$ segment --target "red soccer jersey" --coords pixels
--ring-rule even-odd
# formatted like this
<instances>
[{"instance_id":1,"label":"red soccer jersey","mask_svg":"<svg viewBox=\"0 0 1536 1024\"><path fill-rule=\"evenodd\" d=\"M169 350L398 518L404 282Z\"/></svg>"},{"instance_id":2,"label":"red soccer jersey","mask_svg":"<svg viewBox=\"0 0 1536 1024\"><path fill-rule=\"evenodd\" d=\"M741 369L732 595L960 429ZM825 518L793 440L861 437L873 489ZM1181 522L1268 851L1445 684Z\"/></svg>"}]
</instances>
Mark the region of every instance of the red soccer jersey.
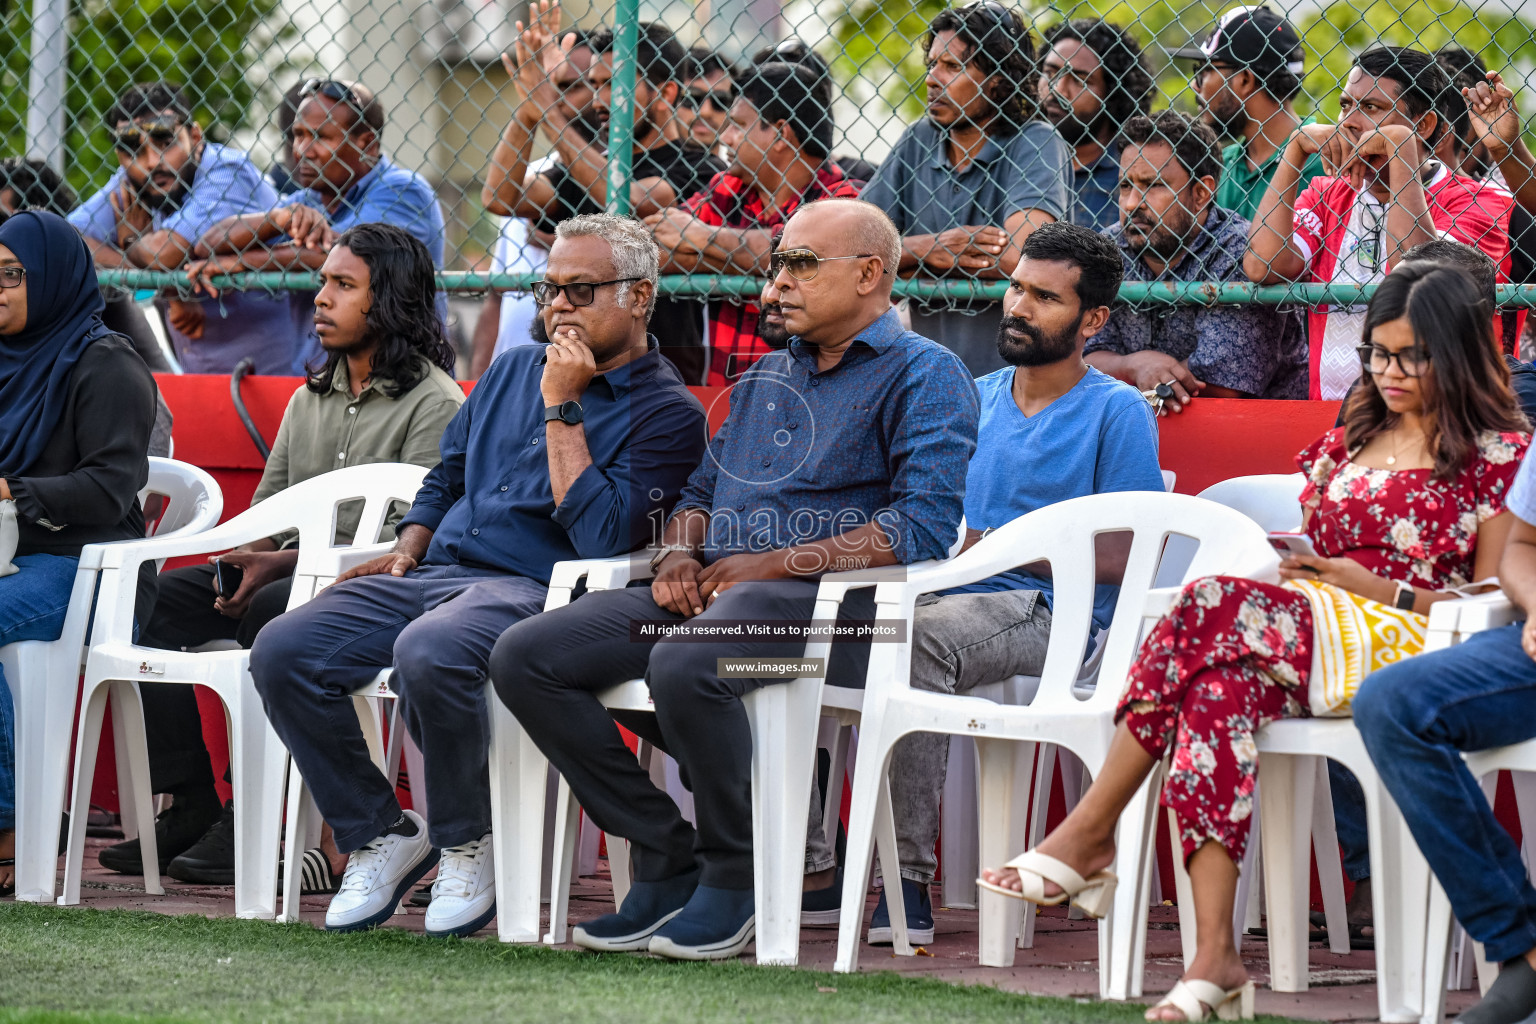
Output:
<instances>
[{"instance_id":1,"label":"red soccer jersey","mask_svg":"<svg viewBox=\"0 0 1536 1024\"><path fill-rule=\"evenodd\" d=\"M1346 178L1315 178L1296 200L1293 240L1308 262L1307 283L1378 284L1388 270L1372 252L1379 252L1385 228L1386 208L1367 192L1357 193ZM1514 197L1499 185L1451 173L1442 166L1427 185L1426 196L1433 223L1440 235L1480 249L1497 263L1499 281L1506 283L1509 265L1509 222ZM1355 347L1360 343L1364 322L1364 306L1333 311L1321 306L1309 315L1310 365L1310 398L1341 399L1360 372Z\"/></svg>"},{"instance_id":2,"label":"red soccer jersey","mask_svg":"<svg viewBox=\"0 0 1536 1024\"><path fill-rule=\"evenodd\" d=\"M848 178L836 163L828 160L818 170L814 179L801 196L785 204L781 210L766 212L759 192L741 178L725 173L716 174L707 187L687 200L683 207L708 225L736 229L770 229L776 240L789 216L802 204L825 198L856 198L863 184ZM756 303L712 300L710 304L710 360L706 385L718 386L731 384L762 355L772 351L757 335L758 307Z\"/></svg>"}]
</instances>

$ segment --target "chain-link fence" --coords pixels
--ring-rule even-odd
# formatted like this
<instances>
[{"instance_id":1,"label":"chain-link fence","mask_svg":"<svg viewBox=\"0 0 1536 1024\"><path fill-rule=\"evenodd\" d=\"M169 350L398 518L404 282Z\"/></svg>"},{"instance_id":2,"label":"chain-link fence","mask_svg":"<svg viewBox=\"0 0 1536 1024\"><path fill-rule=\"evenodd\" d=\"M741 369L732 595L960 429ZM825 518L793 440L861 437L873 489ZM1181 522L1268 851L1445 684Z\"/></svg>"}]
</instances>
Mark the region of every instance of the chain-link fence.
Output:
<instances>
[{"instance_id":1,"label":"chain-link fence","mask_svg":"<svg viewBox=\"0 0 1536 1024\"><path fill-rule=\"evenodd\" d=\"M1533 25L1517 6L1444 0L1341 0L1237 10L1206 3L1133 2L1025 7L985 0L959 8L934 0L623 0L534 7L504 0L41 0L0 9L6 87L0 106L11 148L0 204L72 207L110 286L153 291L172 340L209 331L306 330L302 307L328 243L349 224L383 219L423 239L439 265L466 371L536 327L530 294L560 218L605 208L646 218L663 252L661 337L700 351L693 379L727 382L774 338L755 303L780 229L798 204L821 196L862 195L890 212L905 238L897 294L910 299L913 324L982 366L996 338L1000 301L1024 240L1041 224L1063 220L1108 233L1125 258L1125 316L1103 345L1111 352L1208 344L1223 352L1291 331L1289 363L1231 377L1233 392L1291 397L1330 392L1328 355L1359 340L1360 302L1389 267L1425 241L1457 239L1493 259L1506 306L1499 329L1512 346L1534 270L1536 186L1518 107L1536 55ZM130 88L172 82L180 91Z\"/></svg>"}]
</instances>

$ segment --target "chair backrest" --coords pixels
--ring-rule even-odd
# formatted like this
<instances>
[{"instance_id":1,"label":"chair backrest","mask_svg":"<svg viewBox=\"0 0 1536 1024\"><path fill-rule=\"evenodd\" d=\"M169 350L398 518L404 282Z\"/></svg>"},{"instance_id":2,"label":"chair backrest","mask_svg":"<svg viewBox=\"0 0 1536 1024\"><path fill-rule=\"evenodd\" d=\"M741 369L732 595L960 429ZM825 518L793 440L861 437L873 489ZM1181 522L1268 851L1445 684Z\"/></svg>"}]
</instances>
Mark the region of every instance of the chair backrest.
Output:
<instances>
[{"instance_id":1,"label":"chair backrest","mask_svg":"<svg viewBox=\"0 0 1536 1024\"><path fill-rule=\"evenodd\" d=\"M379 536L391 508L398 502L410 505L428 472L424 467L400 463L383 463L341 469L317 476L282 491L244 513L240 518L270 515L276 527L272 534L295 528L299 531L299 558L295 571L293 594L311 594L337 575L337 552L347 548L334 545L336 521L340 505L360 501L364 504L352 544L363 547Z\"/></svg>"},{"instance_id":2,"label":"chair backrest","mask_svg":"<svg viewBox=\"0 0 1536 1024\"><path fill-rule=\"evenodd\" d=\"M164 507L149 532L151 536L162 537L200 533L216 524L223 511L222 490L212 476L201 468L171 459L150 456L148 482L139 495L141 505L154 495L164 498Z\"/></svg>"},{"instance_id":3,"label":"chair backrest","mask_svg":"<svg viewBox=\"0 0 1536 1024\"><path fill-rule=\"evenodd\" d=\"M972 582L1017 565L1043 560L1049 562L1053 581L1051 636L1038 694L1031 706L1111 707L1119 699L1135 650L1157 613L1147 617L1148 598L1170 537L1187 537L1198 542L1179 583L1210 575L1271 576L1279 559L1258 525L1237 511L1193 496L1152 492L1096 494L1050 505L1013 521L937 571L925 573L924 588L938 582L937 590ZM1098 685L1085 701L1075 692L1089 643L1096 592L1095 539L1098 535L1127 532L1132 536L1115 611L1103 641L1103 659ZM896 595L910 602L912 595L900 582L877 586L878 617L911 619L912 604L898 605ZM881 661L880 672L870 671L870 690L881 687L883 675L891 674L896 688L909 686L910 665L886 664L880 650L898 645L875 644L871 662Z\"/></svg>"},{"instance_id":4,"label":"chair backrest","mask_svg":"<svg viewBox=\"0 0 1536 1024\"><path fill-rule=\"evenodd\" d=\"M1198 496L1241 512L1270 532L1299 531L1302 525L1302 514L1299 498L1305 484L1305 477L1302 473L1240 476L1221 481L1203 490Z\"/></svg>"}]
</instances>

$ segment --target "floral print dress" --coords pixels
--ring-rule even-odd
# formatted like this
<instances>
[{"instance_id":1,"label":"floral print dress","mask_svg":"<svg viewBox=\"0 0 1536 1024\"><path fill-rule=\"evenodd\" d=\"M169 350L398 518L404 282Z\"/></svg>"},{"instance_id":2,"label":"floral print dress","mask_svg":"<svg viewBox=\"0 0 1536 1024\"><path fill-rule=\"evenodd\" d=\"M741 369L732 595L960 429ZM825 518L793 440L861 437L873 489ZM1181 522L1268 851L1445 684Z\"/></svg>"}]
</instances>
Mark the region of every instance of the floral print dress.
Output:
<instances>
[{"instance_id":1,"label":"floral print dress","mask_svg":"<svg viewBox=\"0 0 1536 1024\"><path fill-rule=\"evenodd\" d=\"M1307 690L1312 658L1313 617L1306 597L1282 587L1231 577L1208 577L1189 584L1175 605L1144 640L1117 713L1144 748L1159 759L1172 743L1173 755L1161 802L1177 813L1185 859L1208 840L1220 843L1238 863L1246 851L1257 773L1256 731L1277 718L1308 716ZM1333 429L1302 451L1296 459L1307 480L1299 500L1311 513L1307 530L1320 556L1349 556L1380 576L1434 591L1472 583L1478 527L1499 513L1530 439L1526 433L1484 433L1469 466L1451 480L1436 480L1429 469L1372 469L1355 464L1345 446L1343 428Z\"/></svg>"}]
</instances>

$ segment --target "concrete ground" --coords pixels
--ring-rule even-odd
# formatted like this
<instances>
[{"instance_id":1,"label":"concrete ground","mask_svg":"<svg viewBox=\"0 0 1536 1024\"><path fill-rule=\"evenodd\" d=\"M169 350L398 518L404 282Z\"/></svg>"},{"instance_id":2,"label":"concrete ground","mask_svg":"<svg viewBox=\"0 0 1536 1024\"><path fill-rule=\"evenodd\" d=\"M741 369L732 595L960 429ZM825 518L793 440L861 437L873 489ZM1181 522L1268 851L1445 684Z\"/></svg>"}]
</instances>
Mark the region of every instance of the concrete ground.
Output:
<instances>
[{"instance_id":1,"label":"concrete ground","mask_svg":"<svg viewBox=\"0 0 1536 1024\"><path fill-rule=\"evenodd\" d=\"M991 985L1007 991L1086 999L1097 998L1097 938L1094 923L1068 920L1063 909L1041 910L1034 948L1018 951L1012 968L987 968L978 964L975 911L936 909L936 940L915 957L895 957L886 949L863 946L860 955L860 971L894 970L958 983ZM1338 957L1320 943L1311 947L1310 989L1304 993L1270 992L1265 940L1248 935L1242 953L1258 985L1258 1012L1322 1021L1371 1021L1376 1019L1374 953L1364 951ZM171 914L233 915L231 889L184 885L165 878L165 896L145 896L135 878L100 869L95 854L111 840L90 839L87 851L80 906L99 909L120 908ZM1149 995L1165 992L1181 974L1181 953L1174 907L1153 908L1148 938L1145 989ZM612 896L605 862L598 861L599 873L573 885L569 916L572 924L612 911ZM803 928L800 967L831 970L838 931L830 928ZM329 896L304 897L301 912L305 921L321 927ZM405 914L396 916L390 926L420 931L424 909L408 906ZM1475 992L1450 992L1446 1012L1456 1014L1475 1001ZM481 934L494 936L494 923ZM872 894L865 919L876 903Z\"/></svg>"}]
</instances>

